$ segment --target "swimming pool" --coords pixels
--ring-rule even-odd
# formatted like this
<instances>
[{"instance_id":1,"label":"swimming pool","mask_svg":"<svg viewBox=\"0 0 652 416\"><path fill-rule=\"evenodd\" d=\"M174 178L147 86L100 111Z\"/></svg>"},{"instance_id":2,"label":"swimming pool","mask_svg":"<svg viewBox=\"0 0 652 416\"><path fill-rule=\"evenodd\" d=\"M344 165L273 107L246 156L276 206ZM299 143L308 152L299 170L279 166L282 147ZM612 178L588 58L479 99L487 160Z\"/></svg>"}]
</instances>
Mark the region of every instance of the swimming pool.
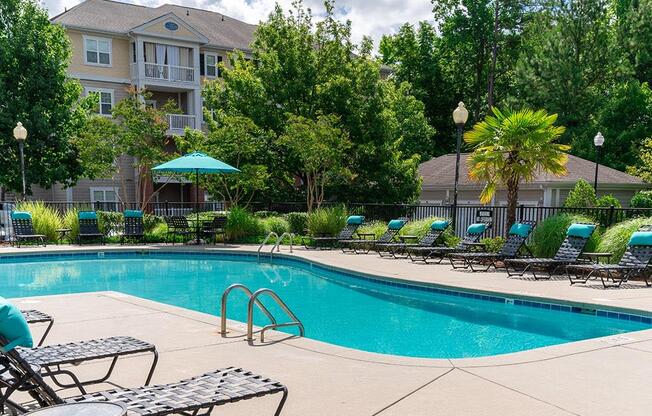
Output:
<instances>
[{"instance_id":1,"label":"swimming pool","mask_svg":"<svg viewBox=\"0 0 652 416\"><path fill-rule=\"evenodd\" d=\"M373 352L418 357L443 358L477 357L513 352L562 343L652 328L651 318L599 311L589 315L572 306L545 304L468 292L456 292L439 288L400 284L336 271L299 260L276 257L273 264L257 262L255 256L224 254L195 254L154 252L142 253L105 253L62 255L6 257L0 259L0 295L6 297L21 297L112 290L219 316L220 295L232 283L242 283L254 290L264 287L274 289L304 323L306 337L342 346ZM243 293L233 292L229 301L228 318L246 322L246 298ZM255 318L258 325L267 324L266 318L261 314ZM279 316L283 316L271 301L265 304Z\"/></svg>"}]
</instances>

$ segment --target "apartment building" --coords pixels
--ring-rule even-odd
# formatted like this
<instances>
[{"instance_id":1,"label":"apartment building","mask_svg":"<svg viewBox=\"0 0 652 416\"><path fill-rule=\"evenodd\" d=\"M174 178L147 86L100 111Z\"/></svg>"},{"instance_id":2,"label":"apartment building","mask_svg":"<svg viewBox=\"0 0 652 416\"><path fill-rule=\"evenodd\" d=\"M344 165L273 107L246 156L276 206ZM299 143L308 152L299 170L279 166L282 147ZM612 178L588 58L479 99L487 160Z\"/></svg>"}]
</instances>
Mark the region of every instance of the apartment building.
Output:
<instances>
[{"instance_id":1,"label":"apartment building","mask_svg":"<svg viewBox=\"0 0 652 416\"><path fill-rule=\"evenodd\" d=\"M99 113L110 118L111 110L126 95L129 87L145 88L153 94L147 105L161 106L170 99L182 110L182 114L168 114L170 134L183 134L185 127L200 129L203 123L201 90L204 80L220 78L219 63L226 60L228 52L239 50L249 54L249 46L256 26L214 12L168 4L153 8L107 0L87 0L51 19L53 23L63 26L71 41L73 53L69 69L70 76L79 80L86 94L97 93L100 100ZM70 188L56 186L51 189L34 189L34 198L58 201L89 201L112 202L122 200L133 202L138 199L137 180L139 172L133 168L133 158L124 155L119 161L123 174L118 177L96 180L80 180L77 185ZM159 201L193 201L195 193L192 184L175 181L166 185L154 198ZM169 182L169 178L156 178L145 192L151 192L165 182Z\"/></svg>"}]
</instances>

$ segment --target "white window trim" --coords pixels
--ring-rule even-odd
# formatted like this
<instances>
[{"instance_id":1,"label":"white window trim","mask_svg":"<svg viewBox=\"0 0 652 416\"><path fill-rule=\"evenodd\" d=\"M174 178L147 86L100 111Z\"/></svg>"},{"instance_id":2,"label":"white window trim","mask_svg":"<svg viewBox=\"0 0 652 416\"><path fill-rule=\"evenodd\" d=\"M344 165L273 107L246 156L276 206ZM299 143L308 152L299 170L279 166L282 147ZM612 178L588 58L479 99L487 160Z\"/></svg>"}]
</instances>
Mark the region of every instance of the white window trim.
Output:
<instances>
[{"instance_id":1,"label":"white window trim","mask_svg":"<svg viewBox=\"0 0 652 416\"><path fill-rule=\"evenodd\" d=\"M117 187L91 187L89 188L90 192L90 200L92 203L99 202L109 202L107 203L116 202L120 202L118 197L119 195L119 188ZM115 192L116 197L116 201L95 201L93 197L96 191L106 192L107 191L111 191Z\"/></svg>"},{"instance_id":2,"label":"white window trim","mask_svg":"<svg viewBox=\"0 0 652 416\"><path fill-rule=\"evenodd\" d=\"M82 35L83 48L84 64L89 66L112 67L113 62L112 55L112 39L110 38L98 37L94 36ZM109 45L109 64L106 64L90 62L87 60L86 39L91 40L95 40L99 45L99 41L108 41ZM99 60L99 46L98 47L98 62Z\"/></svg>"},{"instance_id":3,"label":"white window trim","mask_svg":"<svg viewBox=\"0 0 652 416\"><path fill-rule=\"evenodd\" d=\"M212 53L204 52L204 73L206 78L214 79L220 77L220 72L219 65L220 63L219 58L223 56L217 53ZM215 76L208 75L208 56L211 56L215 58L215 59L216 65L215 63L216 72Z\"/></svg>"},{"instance_id":4,"label":"white window trim","mask_svg":"<svg viewBox=\"0 0 652 416\"><path fill-rule=\"evenodd\" d=\"M111 94L111 109L113 109L115 105L115 94L113 89L100 88L90 87L86 87L86 96L90 95L89 94L94 92L99 93L107 93ZM100 102L98 103L100 107L99 110L98 114L105 117L112 117L112 114L102 114L101 111L101 96L100 98Z\"/></svg>"}]
</instances>

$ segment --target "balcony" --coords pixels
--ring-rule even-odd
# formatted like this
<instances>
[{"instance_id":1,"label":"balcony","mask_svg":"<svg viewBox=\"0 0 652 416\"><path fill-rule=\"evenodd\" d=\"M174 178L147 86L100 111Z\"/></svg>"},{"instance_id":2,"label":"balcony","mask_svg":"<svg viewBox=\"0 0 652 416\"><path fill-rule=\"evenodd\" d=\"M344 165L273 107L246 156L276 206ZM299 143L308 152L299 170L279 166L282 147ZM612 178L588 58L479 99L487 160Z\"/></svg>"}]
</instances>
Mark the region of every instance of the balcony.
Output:
<instances>
[{"instance_id":1,"label":"balcony","mask_svg":"<svg viewBox=\"0 0 652 416\"><path fill-rule=\"evenodd\" d=\"M168 130L170 134L183 135L186 127L192 129L196 129L196 119L195 115L175 114L167 114L169 128Z\"/></svg>"},{"instance_id":2,"label":"balcony","mask_svg":"<svg viewBox=\"0 0 652 416\"><path fill-rule=\"evenodd\" d=\"M175 66L144 62L145 78L150 79L177 82L191 83L195 81L195 69L191 67Z\"/></svg>"}]
</instances>

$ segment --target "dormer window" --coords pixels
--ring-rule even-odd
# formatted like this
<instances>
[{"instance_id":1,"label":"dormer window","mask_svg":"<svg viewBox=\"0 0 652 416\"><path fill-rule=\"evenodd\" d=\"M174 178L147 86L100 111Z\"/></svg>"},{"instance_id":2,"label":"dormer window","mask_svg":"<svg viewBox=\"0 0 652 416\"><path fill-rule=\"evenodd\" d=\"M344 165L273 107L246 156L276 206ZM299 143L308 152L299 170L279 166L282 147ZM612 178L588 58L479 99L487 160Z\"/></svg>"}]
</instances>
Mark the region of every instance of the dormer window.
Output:
<instances>
[{"instance_id":1,"label":"dormer window","mask_svg":"<svg viewBox=\"0 0 652 416\"><path fill-rule=\"evenodd\" d=\"M111 39L107 38L84 36L84 63L88 65L111 66L111 56L112 46Z\"/></svg>"}]
</instances>

